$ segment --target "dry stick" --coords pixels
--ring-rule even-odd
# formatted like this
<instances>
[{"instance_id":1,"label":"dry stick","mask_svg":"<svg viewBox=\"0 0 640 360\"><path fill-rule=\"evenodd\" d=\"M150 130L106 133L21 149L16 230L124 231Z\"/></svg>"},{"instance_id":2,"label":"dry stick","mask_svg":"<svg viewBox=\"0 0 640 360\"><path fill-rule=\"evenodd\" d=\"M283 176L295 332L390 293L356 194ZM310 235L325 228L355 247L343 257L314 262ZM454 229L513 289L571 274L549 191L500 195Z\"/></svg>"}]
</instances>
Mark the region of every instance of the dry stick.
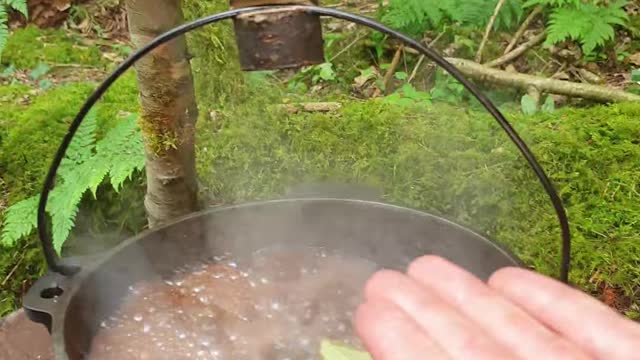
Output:
<instances>
[{"instance_id":1,"label":"dry stick","mask_svg":"<svg viewBox=\"0 0 640 360\"><path fill-rule=\"evenodd\" d=\"M419 69L425 59L425 55L421 55L410 76L407 81L407 83L411 83L412 81L415 77L416 76ZM428 48L434 46L445 33L446 32L441 32L441 33L437 35L437 37L428 44Z\"/></svg>"},{"instance_id":2,"label":"dry stick","mask_svg":"<svg viewBox=\"0 0 640 360\"><path fill-rule=\"evenodd\" d=\"M572 97L579 97L604 102L640 101L640 96L623 91L601 86L546 78L524 74L515 74L487 67L469 60L454 58L447 58L447 60L457 67L466 77L474 79L478 81L513 87L526 91L531 87L536 87L540 92L564 95Z\"/></svg>"},{"instance_id":3,"label":"dry stick","mask_svg":"<svg viewBox=\"0 0 640 360\"><path fill-rule=\"evenodd\" d=\"M541 92L555 94L577 97L603 102L640 101L640 96L627 92L610 88L606 86L602 86L578 83L535 76L524 74L514 74L504 71L491 68L485 66L466 59L454 58L446 58L446 60L455 66L468 78L483 82L490 82L496 84L518 88L525 91L531 86L537 87ZM420 54L420 52L411 48L405 48L405 52L413 54Z\"/></svg>"},{"instance_id":4,"label":"dry stick","mask_svg":"<svg viewBox=\"0 0 640 360\"><path fill-rule=\"evenodd\" d=\"M482 59L482 53L487 42L490 34L498 15L504 4L507 0L499 0L497 4L493 14L487 26L481 43L475 57L475 60L478 64Z\"/></svg>"},{"instance_id":5,"label":"dry stick","mask_svg":"<svg viewBox=\"0 0 640 360\"><path fill-rule=\"evenodd\" d=\"M403 49L403 45L396 50L393 59L389 68L383 79L383 85L386 93L388 86L395 71L400 62Z\"/></svg>"},{"instance_id":6,"label":"dry stick","mask_svg":"<svg viewBox=\"0 0 640 360\"><path fill-rule=\"evenodd\" d=\"M1 286L5 286L8 281L13 275L20 265L24 259L25 255L24 251L18 261L8 274L0 285Z\"/></svg>"},{"instance_id":7,"label":"dry stick","mask_svg":"<svg viewBox=\"0 0 640 360\"><path fill-rule=\"evenodd\" d=\"M503 53L504 55L508 54L512 50L528 28L532 21L542 12L543 8L542 6L538 6L532 10L532 11L524 21L513 37Z\"/></svg>"},{"instance_id":8,"label":"dry stick","mask_svg":"<svg viewBox=\"0 0 640 360\"><path fill-rule=\"evenodd\" d=\"M363 34L360 35L350 43L342 49L329 60L329 62L332 62L347 51L359 41L363 39L365 35Z\"/></svg>"},{"instance_id":9,"label":"dry stick","mask_svg":"<svg viewBox=\"0 0 640 360\"><path fill-rule=\"evenodd\" d=\"M293 114L301 112L331 112L339 110L342 106L342 104L337 102L318 102L316 103L310 103L288 104L283 104L277 105L277 108L285 111L289 113Z\"/></svg>"},{"instance_id":10,"label":"dry stick","mask_svg":"<svg viewBox=\"0 0 640 360\"><path fill-rule=\"evenodd\" d=\"M531 38L528 42L524 43L512 51L505 55L499 58L489 62L485 63L484 66L491 67L498 67L503 65L515 59L523 54L531 48L543 42L546 37L546 32L543 32Z\"/></svg>"}]
</instances>

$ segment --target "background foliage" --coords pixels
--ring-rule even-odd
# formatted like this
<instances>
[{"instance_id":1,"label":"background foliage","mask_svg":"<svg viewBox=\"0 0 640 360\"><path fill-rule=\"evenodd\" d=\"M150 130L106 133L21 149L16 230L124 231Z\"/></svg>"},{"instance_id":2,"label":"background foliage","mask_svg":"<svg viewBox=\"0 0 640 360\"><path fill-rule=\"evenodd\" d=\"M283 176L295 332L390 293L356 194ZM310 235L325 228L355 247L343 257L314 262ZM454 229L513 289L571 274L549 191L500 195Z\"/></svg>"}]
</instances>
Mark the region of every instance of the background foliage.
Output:
<instances>
[{"instance_id":1,"label":"background foliage","mask_svg":"<svg viewBox=\"0 0 640 360\"><path fill-rule=\"evenodd\" d=\"M556 220L543 193L516 151L457 82L426 64L410 79L418 58L405 53L386 85L383 80L395 51L391 42L371 37L368 32L325 21L326 62L295 74L284 72L240 73L231 23L206 28L188 36L200 112L198 127L198 166L204 205L219 205L276 197L299 182L331 180L382 187L386 201L434 212L473 227L508 245L531 267L548 274L557 274L559 236ZM639 204L639 108L637 104L602 106L571 100L568 107L543 93L544 107L518 90L483 87L521 132L556 183L567 206L574 235L573 281L598 296L607 289L618 291L631 303L622 308L631 317L638 315L640 273ZM33 219L33 203L54 152L82 101L105 75L105 71L128 53L126 43L73 31L28 27L12 32L0 62L0 222L6 242L0 253L1 314L18 307L18 297L44 269L35 236L13 229L8 207L21 208ZM94 246L107 247L145 228L139 134L130 115L138 112L137 89L134 74L126 74L97 106L94 125L85 128L68 160L76 163L58 185L72 184L61 206L67 228L77 207L76 222L62 250L67 253L92 252ZM640 42L628 39L639 17L621 13L624 2L551 0L529 1L507 0L486 50L487 56L499 56L510 36L534 7L543 6L541 17L533 26L533 32L547 31L547 46L530 51L515 64L517 70L551 76L564 71L554 65L563 61L549 46L568 51L580 47L587 56L571 54L568 68L595 64L615 75L628 74L632 56L640 47ZM436 47L448 55L473 57L497 0L394 1L376 10L382 20L426 42L439 38ZM342 109L326 113L286 112L281 105L320 101L340 101ZM226 1L184 0L185 17L191 19L226 8ZM102 150L107 143L126 159L111 158ZM102 165L81 174L93 177L73 176L74 172L90 167L86 164ZM588 28L581 21L590 17L595 25ZM574 27L567 22L570 17L579 18Z\"/></svg>"}]
</instances>

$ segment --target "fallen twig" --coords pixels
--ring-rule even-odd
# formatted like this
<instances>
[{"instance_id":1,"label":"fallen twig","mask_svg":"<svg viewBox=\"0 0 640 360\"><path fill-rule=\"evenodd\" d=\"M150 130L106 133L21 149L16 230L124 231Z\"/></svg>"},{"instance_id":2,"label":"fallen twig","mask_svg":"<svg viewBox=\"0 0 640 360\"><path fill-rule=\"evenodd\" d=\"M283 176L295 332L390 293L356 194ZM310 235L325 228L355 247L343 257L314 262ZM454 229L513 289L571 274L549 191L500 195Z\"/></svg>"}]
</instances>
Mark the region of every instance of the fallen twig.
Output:
<instances>
[{"instance_id":1,"label":"fallen twig","mask_svg":"<svg viewBox=\"0 0 640 360\"><path fill-rule=\"evenodd\" d=\"M480 63L482 59L482 53L487 42L492 29L494 25L498 15L504 4L507 0L499 0L496 6L493 14L488 23L482 40L475 57L475 62Z\"/></svg>"},{"instance_id":2,"label":"fallen twig","mask_svg":"<svg viewBox=\"0 0 640 360\"><path fill-rule=\"evenodd\" d=\"M11 270L0 285L1 286L5 286L8 281L13 275L20 265L24 259L25 255L24 251L18 261Z\"/></svg>"},{"instance_id":3,"label":"fallen twig","mask_svg":"<svg viewBox=\"0 0 640 360\"><path fill-rule=\"evenodd\" d=\"M392 60L391 64L386 73L383 79L383 86L386 93L391 80L391 79L396 69L400 62L402 53L404 46L400 46L396 51Z\"/></svg>"},{"instance_id":4,"label":"fallen twig","mask_svg":"<svg viewBox=\"0 0 640 360\"><path fill-rule=\"evenodd\" d=\"M534 87L540 92L564 95L572 97L578 97L603 102L640 101L640 96L620 90L614 89L604 86L593 85L553 79L524 74L517 74L495 69L476 63L472 61L458 58L446 58L446 60L456 66L466 77L474 79L478 81L485 82L518 88L526 92L529 88Z\"/></svg>"},{"instance_id":5,"label":"fallen twig","mask_svg":"<svg viewBox=\"0 0 640 360\"><path fill-rule=\"evenodd\" d=\"M407 81L409 84L414 79L417 74L419 69L423 62L426 56L422 55L421 55L410 76ZM444 31L439 34L428 44L428 48L434 46L445 33Z\"/></svg>"},{"instance_id":6,"label":"fallen twig","mask_svg":"<svg viewBox=\"0 0 640 360\"><path fill-rule=\"evenodd\" d=\"M489 62L483 64L488 67L498 67L503 65L517 58L533 47L541 43L545 40L546 36L546 32L543 32L535 36L525 43L516 48L512 51L505 55L499 58Z\"/></svg>"},{"instance_id":7,"label":"fallen twig","mask_svg":"<svg viewBox=\"0 0 640 360\"><path fill-rule=\"evenodd\" d=\"M513 37L503 53L505 55L511 52L525 32L528 28L532 21L542 12L543 8L542 6L535 7L524 21Z\"/></svg>"},{"instance_id":8,"label":"fallen twig","mask_svg":"<svg viewBox=\"0 0 640 360\"><path fill-rule=\"evenodd\" d=\"M328 112L335 111L339 110L342 106L342 104L337 102L317 102L315 103L310 103L288 104L282 104L277 106L282 109L289 113L293 114L301 112Z\"/></svg>"},{"instance_id":9,"label":"fallen twig","mask_svg":"<svg viewBox=\"0 0 640 360\"><path fill-rule=\"evenodd\" d=\"M330 57L329 62L332 62L347 51L352 47L358 42L363 39L366 35L362 34L355 39L353 41L343 48L336 54L331 58Z\"/></svg>"}]
</instances>

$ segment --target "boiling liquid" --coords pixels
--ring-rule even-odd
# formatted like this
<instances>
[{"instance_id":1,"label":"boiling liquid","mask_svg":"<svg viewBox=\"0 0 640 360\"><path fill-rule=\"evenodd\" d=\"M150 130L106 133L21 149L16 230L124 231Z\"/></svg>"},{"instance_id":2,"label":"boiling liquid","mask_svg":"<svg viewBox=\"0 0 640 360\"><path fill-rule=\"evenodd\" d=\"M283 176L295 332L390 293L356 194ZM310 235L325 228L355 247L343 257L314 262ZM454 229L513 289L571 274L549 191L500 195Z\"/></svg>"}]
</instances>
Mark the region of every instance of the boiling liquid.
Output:
<instances>
[{"instance_id":1,"label":"boiling liquid","mask_svg":"<svg viewBox=\"0 0 640 360\"><path fill-rule=\"evenodd\" d=\"M270 249L257 252L245 261L221 258L180 272L163 283L138 284L130 288L130 293L117 314L104 322L94 340L89 358L93 360L118 359L223 359L254 360L319 359L320 342L324 339L336 340L359 347L358 339L353 335L351 323L353 312L361 300L361 293L366 280L377 269L375 264L358 258L329 255L320 249L307 249L300 251Z\"/></svg>"}]
</instances>

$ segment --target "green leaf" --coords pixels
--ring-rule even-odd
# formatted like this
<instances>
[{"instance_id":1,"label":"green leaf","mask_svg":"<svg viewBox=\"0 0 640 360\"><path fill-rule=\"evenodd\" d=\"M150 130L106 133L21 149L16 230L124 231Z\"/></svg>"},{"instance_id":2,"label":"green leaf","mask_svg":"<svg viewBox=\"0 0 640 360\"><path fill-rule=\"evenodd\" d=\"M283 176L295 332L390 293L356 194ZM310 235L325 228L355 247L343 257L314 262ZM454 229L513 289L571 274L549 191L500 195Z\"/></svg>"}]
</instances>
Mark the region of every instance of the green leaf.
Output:
<instances>
[{"instance_id":1,"label":"green leaf","mask_svg":"<svg viewBox=\"0 0 640 360\"><path fill-rule=\"evenodd\" d=\"M394 75L397 80L406 80L408 78L408 74L405 72L403 72L399 71L401 72L396 72Z\"/></svg>"},{"instance_id":2,"label":"green leaf","mask_svg":"<svg viewBox=\"0 0 640 360\"><path fill-rule=\"evenodd\" d=\"M4 3L10 7L18 11L24 15L26 17L28 17L28 15L27 0L4 0Z\"/></svg>"},{"instance_id":3,"label":"green leaf","mask_svg":"<svg viewBox=\"0 0 640 360\"><path fill-rule=\"evenodd\" d=\"M38 86L38 87L43 90L47 90L51 88L53 86L53 82L52 81L48 79L46 79L39 81Z\"/></svg>"},{"instance_id":4,"label":"green leaf","mask_svg":"<svg viewBox=\"0 0 640 360\"><path fill-rule=\"evenodd\" d=\"M79 204L85 189L73 182L66 182L62 185L58 185L51 193L49 202L47 206L47 213L49 213L52 219L52 235L55 250L60 254L63 244L67 239L73 227L78 210ZM83 180L78 179L79 184L83 182ZM79 171L77 175L83 175Z\"/></svg>"},{"instance_id":5,"label":"green leaf","mask_svg":"<svg viewBox=\"0 0 640 360\"><path fill-rule=\"evenodd\" d=\"M66 179L70 176L74 176L75 168L76 166L88 161L93 157L95 144L95 134L97 126L96 110L92 110L87 115L77 131L66 152L66 155L61 164L59 172L61 178Z\"/></svg>"},{"instance_id":6,"label":"green leaf","mask_svg":"<svg viewBox=\"0 0 640 360\"><path fill-rule=\"evenodd\" d=\"M542 106L541 110L544 112L548 113L556 111L555 110L555 103L552 97L551 96L547 96L543 105Z\"/></svg>"},{"instance_id":7,"label":"green leaf","mask_svg":"<svg viewBox=\"0 0 640 360\"><path fill-rule=\"evenodd\" d=\"M538 104L537 102L532 96L528 95L524 95L521 100L521 102L522 112L527 115L529 115L534 114L538 112Z\"/></svg>"},{"instance_id":8,"label":"green leaf","mask_svg":"<svg viewBox=\"0 0 640 360\"><path fill-rule=\"evenodd\" d=\"M40 62L30 73L30 78L33 80L37 80L48 73L50 69L50 68L47 64L41 63Z\"/></svg>"},{"instance_id":9,"label":"green leaf","mask_svg":"<svg viewBox=\"0 0 640 360\"><path fill-rule=\"evenodd\" d=\"M3 6L0 2L0 59L3 52L3 51L6 46L9 35L9 30L7 25L8 19L8 17L5 6Z\"/></svg>"},{"instance_id":10,"label":"green leaf","mask_svg":"<svg viewBox=\"0 0 640 360\"><path fill-rule=\"evenodd\" d=\"M143 169L145 164L144 147L140 130L137 124L137 114L132 114L124 119L106 134L104 138L99 141L96 146L96 162L109 164L108 173L109 171L110 181L115 190L119 190L121 186L135 171L139 171Z\"/></svg>"},{"instance_id":11,"label":"green leaf","mask_svg":"<svg viewBox=\"0 0 640 360\"><path fill-rule=\"evenodd\" d=\"M324 63L320 65L319 66L319 70L320 68L319 75L320 79L324 80L325 81L331 81L336 79L336 74L333 68L333 64L331 63Z\"/></svg>"},{"instance_id":12,"label":"green leaf","mask_svg":"<svg viewBox=\"0 0 640 360\"><path fill-rule=\"evenodd\" d=\"M13 76L15 74L16 70L15 66L12 64L6 68L0 73L0 77L8 78Z\"/></svg>"},{"instance_id":13,"label":"green leaf","mask_svg":"<svg viewBox=\"0 0 640 360\"><path fill-rule=\"evenodd\" d=\"M366 352L357 350L353 348L343 345L339 345L328 340L323 340L321 344L321 348L320 353L323 359L324 360L372 360L372 357Z\"/></svg>"},{"instance_id":14,"label":"green leaf","mask_svg":"<svg viewBox=\"0 0 640 360\"><path fill-rule=\"evenodd\" d=\"M598 47L613 39L615 35L614 25L621 26L625 26L628 20L628 16L624 8L626 1L611 2L608 6L602 6L591 3L579 3L572 6L562 7L555 8L551 13L549 22L547 39L545 44L552 45L569 39L574 40L579 42L585 55L590 55Z\"/></svg>"},{"instance_id":15,"label":"green leaf","mask_svg":"<svg viewBox=\"0 0 640 360\"><path fill-rule=\"evenodd\" d=\"M632 81L636 82L640 82L640 69L633 69L631 73L631 77Z\"/></svg>"},{"instance_id":16,"label":"green leaf","mask_svg":"<svg viewBox=\"0 0 640 360\"><path fill-rule=\"evenodd\" d=\"M6 246L13 246L20 238L27 236L35 229L37 222L37 209L39 200L39 196L35 196L19 202L11 206L7 209L1 236L0 244L1 243Z\"/></svg>"}]
</instances>

